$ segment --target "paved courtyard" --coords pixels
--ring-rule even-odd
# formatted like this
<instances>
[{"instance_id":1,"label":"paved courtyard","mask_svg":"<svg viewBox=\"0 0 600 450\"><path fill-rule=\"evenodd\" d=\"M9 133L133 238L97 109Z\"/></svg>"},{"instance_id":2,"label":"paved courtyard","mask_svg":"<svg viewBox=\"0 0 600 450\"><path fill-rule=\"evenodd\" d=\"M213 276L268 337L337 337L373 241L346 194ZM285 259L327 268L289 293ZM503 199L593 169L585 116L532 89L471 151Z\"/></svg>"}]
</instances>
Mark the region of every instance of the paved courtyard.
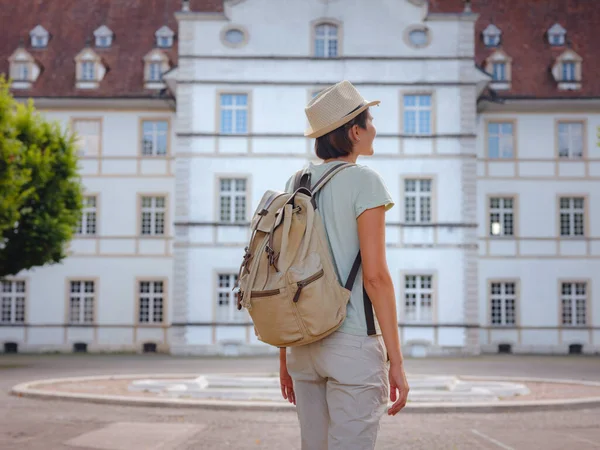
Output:
<instances>
[{"instance_id":1,"label":"paved courtyard","mask_svg":"<svg viewBox=\"0 0 600 450\"><path fill-rule=\"evenodd\" d=\"M46 356L0 355L0 450L104 449L108 450L267 449L299 449L299 430L294 413L216 411L172 408L148 408L39 400L9 396L8 391L15 384L38 379L103 374L233 372L268 372L277 370L277 360L270 358L211 359L171 357L160 355L127 356L123 355L50 355ZM549 411L491 414L434 414L402 413L394 418L384 417L377 449L545 449L600 449L600 408L568 411ZM407 359L407 372L423 374L491 375L519 376L600 381L600 357L543 357L498 355L472 358Z\"/></svg>"}]
</instances>

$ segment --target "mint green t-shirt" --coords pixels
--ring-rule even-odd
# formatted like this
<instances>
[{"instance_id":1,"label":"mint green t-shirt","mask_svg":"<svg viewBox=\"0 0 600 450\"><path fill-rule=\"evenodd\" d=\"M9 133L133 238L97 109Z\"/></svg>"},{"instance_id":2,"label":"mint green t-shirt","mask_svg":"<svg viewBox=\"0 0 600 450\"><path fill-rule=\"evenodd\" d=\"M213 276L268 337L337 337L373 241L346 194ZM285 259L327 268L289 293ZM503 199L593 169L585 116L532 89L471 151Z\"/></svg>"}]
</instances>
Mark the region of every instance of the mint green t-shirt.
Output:
<instances>
[{"instance_id":1,"label":"mint green t-shirt","mask_svg":"<svg viewBox=\"0 0 600 450\"><path fill-rule=\"evenodd\" d=\"M359 250L357 219L365 210L381 206L385 206L386 211L393 207L394 203L384 181L378 173L366 166L358 165L347 168L336 175L317 193L317 207L323 220L339 281L344 286L349 275L351 268ZM362 336L367 334L367 327L363 299L362 266L355 280L347 310L347 316L339 331L350 334ZM333 161L328 163L318 164L309 163L308 167L311 174L311 185L315 184L318 179L332 166L341 162ZM293 188L293 176L286 183L286 192L291 192ZM377 319L374 313L377 333L381 333Z\"/></svg>"}]
</instances>

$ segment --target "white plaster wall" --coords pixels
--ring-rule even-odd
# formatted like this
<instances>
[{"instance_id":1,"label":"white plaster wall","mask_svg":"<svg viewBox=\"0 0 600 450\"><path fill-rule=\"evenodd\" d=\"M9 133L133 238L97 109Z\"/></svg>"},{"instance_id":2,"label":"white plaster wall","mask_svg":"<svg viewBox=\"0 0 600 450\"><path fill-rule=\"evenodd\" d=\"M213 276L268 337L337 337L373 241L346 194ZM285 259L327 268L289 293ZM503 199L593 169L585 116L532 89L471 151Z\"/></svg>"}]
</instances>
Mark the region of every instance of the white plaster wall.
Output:
<instances>
[{"instance_id":1,"label":"white plaster wall","mask_svg":"<svg viewBox=\"0 0 600 450\"><path fill-rule=\"evenodd\" d=\"M275 3L268 0L248 0L226 9L226 14L230 21L197 21L192 32L194 54L219 56L232 55L269 55L306 56L312 52L311 32L311 22L323 19L333 19L343 24L343 54L349 56L365 55L374 56L450 55L456 55L458 51L459 21L427 22L432 34L432 42L430 47L417 51L404 44L404 33L409 26L423 23L425 7L417 7L405 0L376 0L369 3L336 1L325 4L318 0L281 0ZM241 25L249 31L249 41L245 47L233 49L220 44L220 31L227 25Z\"/></svg>"}]
</instances>

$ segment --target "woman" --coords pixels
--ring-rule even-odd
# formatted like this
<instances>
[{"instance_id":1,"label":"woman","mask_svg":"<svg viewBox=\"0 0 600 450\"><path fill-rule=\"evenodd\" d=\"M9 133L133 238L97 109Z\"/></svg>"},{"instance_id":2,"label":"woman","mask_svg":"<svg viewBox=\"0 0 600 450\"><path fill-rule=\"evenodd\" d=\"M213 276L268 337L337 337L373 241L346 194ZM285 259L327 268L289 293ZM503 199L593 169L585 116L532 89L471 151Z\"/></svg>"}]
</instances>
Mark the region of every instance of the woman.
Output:
<instances>
[{"instance_id":1,"label":"woman","mask_svg":"<svg viewBox=\"0 0 600 450\"><path fill-rule=\"evenodd\" d=\"M335 333L315 343L280 350L280 383L283 397L296 405L300 424L302 450L366 450L374 448L381 418L386 411L389 396L393 404L387 411L388 415L395 415L405 406L409 389L403 367L403 360L399 340L394 287L386 262L385 232L385 212L393 206L393 201L381 177L366 166L356 165L339 172L317 195L317 207L322 216L339 281L347 278L357 253L361 253L362 265L351 293L345 321ZM304 135L316 138L315 151L323 164L308 164L312 180L318 179L327 169L340 162L356 163L358 157L372 155L376 132L369 108L380 101L366 102L351 83L344 81L321 92L305 107L310 126ZM289 192L293 188L291 178L285 188Z\"/></svg>"}]
</instances>

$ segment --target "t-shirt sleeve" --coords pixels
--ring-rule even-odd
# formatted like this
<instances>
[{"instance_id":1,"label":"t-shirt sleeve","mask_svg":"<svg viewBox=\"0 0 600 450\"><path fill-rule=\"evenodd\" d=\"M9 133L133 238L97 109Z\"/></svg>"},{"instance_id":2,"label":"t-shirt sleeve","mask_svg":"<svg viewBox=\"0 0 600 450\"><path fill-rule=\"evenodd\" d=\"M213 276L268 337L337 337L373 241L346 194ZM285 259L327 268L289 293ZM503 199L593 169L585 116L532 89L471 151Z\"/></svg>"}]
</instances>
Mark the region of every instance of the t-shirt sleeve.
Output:
<instances>
[{"instance_id":1,"label":"t-shirt sleeve","mask_svg":"<svg viewBox=\"0 0 600 450\"><path fill-rule=\"evenodd\" d=\"M389 210L394 206L394 202L381 176L375 171L362 165L359 169L359 176L356 184L355 203L355 216L358 218L365 210L383 206L385 206L385 211Z\"/></svg>"}]
</instances>

